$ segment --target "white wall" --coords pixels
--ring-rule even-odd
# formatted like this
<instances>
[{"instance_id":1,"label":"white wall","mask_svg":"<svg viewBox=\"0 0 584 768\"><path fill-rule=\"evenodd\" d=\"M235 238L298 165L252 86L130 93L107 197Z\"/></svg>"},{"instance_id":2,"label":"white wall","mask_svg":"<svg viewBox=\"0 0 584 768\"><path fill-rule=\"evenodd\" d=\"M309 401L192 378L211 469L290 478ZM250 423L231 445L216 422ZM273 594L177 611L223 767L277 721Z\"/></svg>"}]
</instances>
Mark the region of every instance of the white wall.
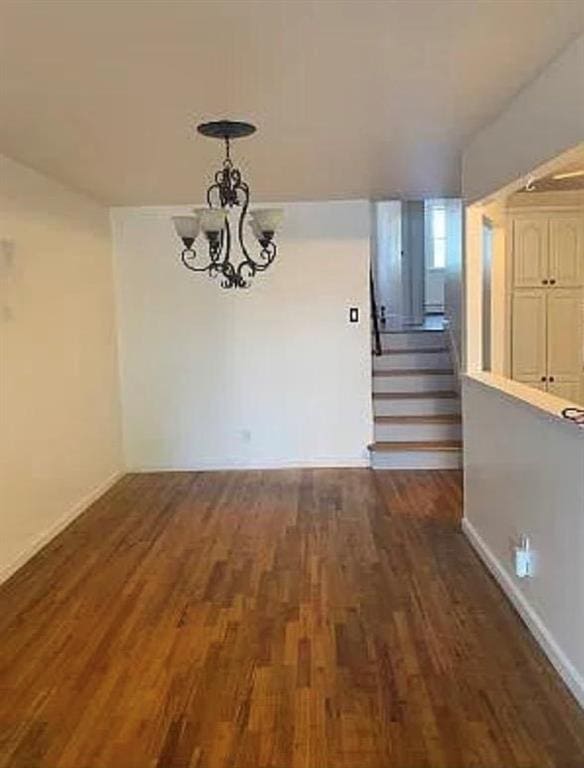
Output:
<instances>
[{"instance_id":1,"label":"white wall","mask_svg":"<svg viewBox=\"0 0 584 768\"><path fill-rule=\"evenodd\" d=\"M402 218L401 211L402 203L397 200L376 202L372 204L372 257L374 269L376 298L378 307L385 307L385 315L387 324L400 324L403 318L402 307L403 294L402 283L402 241L401 232Z\"/></svg>"},{"instance_id":2,"label":"white wall","mask_svg":"<svg viewBox=\"0 0 584 768\"><path fill-rule=\"evenodd\" d=\"M447 217L447 244L446 265L444 277L444 312L452 359L456 371L460 372L464 364L463 353L462 282L463 278L462 239L462 206L460 200L448 200L449 213Z\"/></svg>"},{"instance_id":3,"label":"white wall","mask_svg":"<svg viewBox=\"0 0 584 768\"><path fill-rule=\"evenodd\" d=\"M582 557L584 550L584 431L481 382L465 379L463 387L463 412L465 459L465 530L519 610L568 684L584 706L584 567ZM513 575L512 548L522 535L528 535L536 558L535 576L521 581Z\"/></svg>"},{"instance_id":4,"label":"white wall","mask_svg":"<svg viewBox=\"0 0 584 768\"><path fill-rule=\"evenodd\" d=\"M122 466L111 247L107 209L22 165L0 155L0 373L0 579L5 578L97 494L103 490Z\"/></svg>"},{"instance_id":5,"label":"white wall","mask_svg":"<svg viewBox=\"0 0 584 768\"><path fill-rule=\"evenodd\" d=\"M581 143L584 137L584 36L580 36L559 56L519 93L502 113L475 135L463 152L462 163L462 179L463 197L466 203L487 197L511 182L524 176L561 153ZM448 319L455 344L460 350L462 368L468 368L468 349L473 358L473 332L466 334L463 302L474 301L473 296L464 298L465 266L462 261L453 257L447 265L445 296L445 315ZM469 236L467 231L466 246L469 252ZM476 231L474 237L480 237Z\"/></svg>"},{"instance_id":6,"label":"white wall","mask_svg":"<svg viewBox=\"0 0 584 768\"><path fill-rule=\"evenodd\" d=\"M584 35L581 35L534 80L524 88L501 114L474 137L463 153L462 184L466 201L479 199L502 187L584 140Z\"/></svg>"},{"instance_id":7,"label":"white wall","mask_svg":"<svg viewBox=\"0 0 584 768\"><path fill-rule=\"evenodd\" d=\"M550 395L498 377L480 373L481 334L482 206L467 207L464 268L465 300L463 305L461 283L447 291L447 312L464 331L467 370L473 372L465 381L463 398L465 497L465 529L470 539L524 617L547 654L584 706L584 565L584 432L574 425L561 422L558 414L566 403ZM505 112L478 134L463 155L463 193L466 201L492 194L504 185L549 161L553 156L581 142L584 135L584 38L580 38L518 95ZM537 559L537 576L521 585L509 574L510 544L521 532L531 536Z\"/></svg>"},{"instance_id":8,"label":"white wall","mask_svg":"<svg viewBox=\"0 0 584 768\"><path fill-rule=\"evenodd\" d=\"M369 311L369 206L365 201L288 204L276 262L246 291L226 291L206 276L190 273L179 263L179 245L169 218L187 208L117 208L112 213L118 291L125 449L127 462L132 469L229 467L233 466L344 465L365 464L371 435L371 405ZM361 324L348 325L348 306L360 306Z\"/></svg>"}]
</instances>

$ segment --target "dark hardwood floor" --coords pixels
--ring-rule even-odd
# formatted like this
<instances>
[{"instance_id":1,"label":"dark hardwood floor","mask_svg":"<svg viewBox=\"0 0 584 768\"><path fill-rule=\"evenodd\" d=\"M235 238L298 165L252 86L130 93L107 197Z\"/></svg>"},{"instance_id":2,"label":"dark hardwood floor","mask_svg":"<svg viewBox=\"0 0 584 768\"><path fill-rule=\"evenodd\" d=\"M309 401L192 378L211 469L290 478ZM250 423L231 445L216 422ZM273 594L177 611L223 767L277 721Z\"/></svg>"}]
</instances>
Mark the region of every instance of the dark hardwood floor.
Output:
<instances>
[{"instance_id":1,"label":"dark hardwood floor","mask_svg":"<svg viewBox=\"0 0 584 768\"><path fill-rule=\"evenodd\" d=\"M143 474L127 476L0 589L0 767L21 768L582 768L584 764L584 717L460 532L460 475L455 472L373 472L366 470L297 470L268 472Z\"/></svg>"}]
</instances>

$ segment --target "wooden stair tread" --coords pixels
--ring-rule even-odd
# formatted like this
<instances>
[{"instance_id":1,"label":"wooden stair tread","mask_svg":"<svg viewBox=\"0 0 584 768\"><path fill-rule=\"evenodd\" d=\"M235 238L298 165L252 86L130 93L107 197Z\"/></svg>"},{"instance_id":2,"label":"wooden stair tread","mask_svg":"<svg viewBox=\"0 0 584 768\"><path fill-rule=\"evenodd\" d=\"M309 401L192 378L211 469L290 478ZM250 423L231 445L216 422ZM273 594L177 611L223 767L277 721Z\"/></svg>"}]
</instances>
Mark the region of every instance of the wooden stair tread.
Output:
<instances>
[{"instance_id":1,"label":"wooden stair tread","mask_svg":"<svg viewBox=\"0 0 584 768\"><path fill-rule=\"evenodd\" d=\"M374 419L375 423L386 424L461 424L462 418L460 414L435 414L433 415L404 415L376 416Z\"/></svg>"},{"instance_id":2,"label":"wooden stair tread","mask_svg":"<svg viewBox=\"0 0 584 768\"><path fill-rule=\"evenodd\" d=\"M409 349L405 349L383 350L381 355L375 355L376 357L390 355L419 354L444 353L448 353L449 351L447 347L428 347L430 348Z\"/></svg>"},{"instance_id":3,"label":"wooden stair tread","mask_svg":"<svg viewBox=\"0 0 584 768\"><path fill-rule=\"evenodd\" d=\"M397 400L410 399L430 399L434 398L443 399L451 398L454 399L458 398L458 393L454 391L447 391L437 390L439 391L419 392L404 392L382 393L373 393L373 399Z\"/></svg>"},{"instance_id":4,"label":"wooden stair tread","mask_svg":"<svg viewBox=\"0 0 584 768\"><path fill-rule=\"evenodd\" d=\"M422 333L444 333L444 328L425 328L413 327L411 328L385 329L380 329L379 332L381 334L399 334Z\"/></svg>"},{"instance_id":5,"label":"wooden stair tread","mask_svg":"<svg viewBox=\"0 0 584 768\"><path fill-rule=\"evenodd\" d=\"M422 369L419 368L415 369L383 370L373 370L373 376L380 377L402 376L449 375L453 375L453 370L445 368L431 369Z\"/></svg>"},{"instance_id":6,"label":"wooden stair tread","mask_svg":"<svg viewBox=\"0 0 584 768\"><path fill-rule=\"evenodd\" d=\"M370 451L383 452L394 452L398 451L405 452L445 451L452 452L462 450L462 441L458 440L443 440L441 441L387 441L376 442L369 446Z\"/></svg>"}]
</instances>

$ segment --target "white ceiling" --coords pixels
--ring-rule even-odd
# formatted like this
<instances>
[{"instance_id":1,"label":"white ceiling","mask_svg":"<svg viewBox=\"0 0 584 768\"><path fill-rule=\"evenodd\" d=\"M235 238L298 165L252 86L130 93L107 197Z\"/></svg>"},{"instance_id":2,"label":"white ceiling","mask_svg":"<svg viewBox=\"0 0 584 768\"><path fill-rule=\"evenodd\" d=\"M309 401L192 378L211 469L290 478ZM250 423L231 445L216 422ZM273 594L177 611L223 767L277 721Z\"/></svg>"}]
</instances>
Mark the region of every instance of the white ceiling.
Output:
<instances>
[{"instance_id":1,"label":"white ceiling","mask_svg":"<svg viewBox=\"0 0 584 768\"><path fill-rule=\"evenodd\" d=\"M555 168L554 171L538 179L532 180L533 191L537 192L560 191L584 190L584 146L575 158L561 167ZM557 176L566 173L572 174L576 173L581 174L558 179Z\"/></svg>"},{"instance_id":2,"label":"white ceiling","mask_svg":"<svg viewBox=\"0 0 584 768\"><path fill-rule=\"evenodd\" d=\"M259 133L236 144L234 155L248 175L256 201L435 195L455 195L459 190L459 153L467 138L502 109L515 93L584 28L584 0L211 0L0 0L0 150L110 204L160 204L198 201L223 150L219 144L194 134L194 125L203 120L229 117L257 122Z\"/></svg>"}]
</instances>

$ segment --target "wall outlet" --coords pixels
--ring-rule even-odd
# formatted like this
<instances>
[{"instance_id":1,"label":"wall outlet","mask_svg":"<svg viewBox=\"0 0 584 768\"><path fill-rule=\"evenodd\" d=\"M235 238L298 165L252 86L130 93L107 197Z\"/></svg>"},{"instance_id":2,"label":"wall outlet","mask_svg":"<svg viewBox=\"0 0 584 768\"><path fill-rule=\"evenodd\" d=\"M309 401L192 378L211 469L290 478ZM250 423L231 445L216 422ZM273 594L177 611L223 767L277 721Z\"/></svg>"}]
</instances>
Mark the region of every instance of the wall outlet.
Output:
<instances>
[{"instance_id":1,"label":"wall outlet","mask_svg":"<svg viewBox=\"0 0 584 768\"><path fill-rule=\"evenodd\" d=\"M533 555L530 546L529 538L526 536L522 536L519 545L514 547L514 566L516 576L521 579L529 577L533 575Z\"/></svg>"}]
</instances>

